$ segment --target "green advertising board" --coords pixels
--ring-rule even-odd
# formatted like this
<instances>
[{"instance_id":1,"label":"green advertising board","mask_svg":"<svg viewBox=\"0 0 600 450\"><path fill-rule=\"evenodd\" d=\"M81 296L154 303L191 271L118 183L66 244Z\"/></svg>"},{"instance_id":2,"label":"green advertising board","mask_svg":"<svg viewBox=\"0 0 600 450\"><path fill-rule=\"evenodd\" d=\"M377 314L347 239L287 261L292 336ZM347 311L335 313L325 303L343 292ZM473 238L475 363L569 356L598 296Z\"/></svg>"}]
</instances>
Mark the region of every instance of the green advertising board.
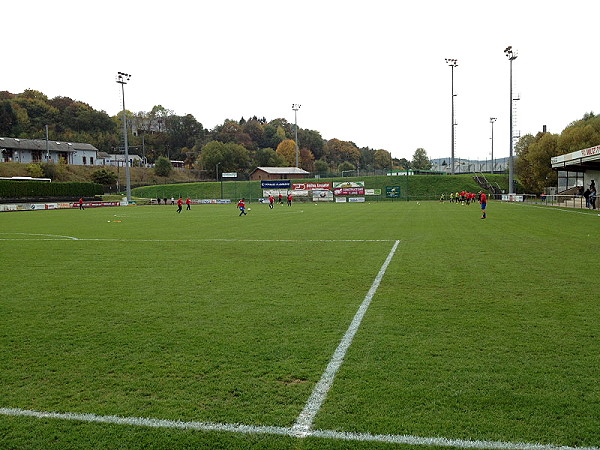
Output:
<instances>
[{"instance_id":1,"label":"green advertising board","mask_svg":"<svg viewBox=\"0 0 600 450\"><path fill-rule=\"evenodd\" d=\"M400 196L400 186L386 186L386 198L399 198Z\"/></svg>"}]
</instances>

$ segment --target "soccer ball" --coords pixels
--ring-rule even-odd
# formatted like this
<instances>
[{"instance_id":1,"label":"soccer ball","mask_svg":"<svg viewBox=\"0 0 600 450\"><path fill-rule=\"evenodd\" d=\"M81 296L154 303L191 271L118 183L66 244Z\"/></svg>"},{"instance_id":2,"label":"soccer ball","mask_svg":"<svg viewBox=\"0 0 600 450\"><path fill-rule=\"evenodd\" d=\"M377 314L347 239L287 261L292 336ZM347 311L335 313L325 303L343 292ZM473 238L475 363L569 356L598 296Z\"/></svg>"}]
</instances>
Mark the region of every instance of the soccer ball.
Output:
<instances>
[{"instance_id":1,"label":"soccer ball","mask_svg":"<svg viewBox=\"0 0 600 450\"><path fill-rule=\"evenodd\" d=\"M248 208L248 211L251 211L251 208Z\"/></svg>"}]
</instances>

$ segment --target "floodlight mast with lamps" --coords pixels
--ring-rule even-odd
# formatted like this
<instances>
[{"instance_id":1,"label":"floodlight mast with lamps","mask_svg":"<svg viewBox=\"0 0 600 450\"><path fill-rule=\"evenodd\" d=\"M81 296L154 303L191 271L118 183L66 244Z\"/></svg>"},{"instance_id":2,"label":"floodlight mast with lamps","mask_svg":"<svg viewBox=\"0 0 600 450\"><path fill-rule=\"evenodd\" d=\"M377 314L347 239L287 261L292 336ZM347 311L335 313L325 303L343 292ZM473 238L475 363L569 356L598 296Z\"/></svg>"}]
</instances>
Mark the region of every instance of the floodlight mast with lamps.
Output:
<instances>
[{"instance_id":1,"label":"floodlight mast with lamps","mask_svg":"<svg viewBox=\"0 0 600 450\"><path fill-rule=\"evenodd\" d=\"M128 147L127 131L126 114L125 101L124 90L124 86L130 79L132 75L121 72L118 72L116 82L120 84L122 89L123 113L123 118L122 116L123 124L124 147L125 159L126 185L126 192L128 204L131 200L131 190L130 171Z\"/></svg>"},{"instance_id":2,"label":"floodlight mast with lamps","mask_svg":"<svg viewBox=\"0 0 600 450\"><path fill-rule=\"evenodd\" d=\"M490 174L494 172L495 163L494 165L494 123L496 122L497 118L493 117L490 118L491 128L491 165L492 163Z\"/></svg>"},{"instance_id":3,"label":"floodlight mast with lamps","mask_svg":"<svg viewBox=\"0 0 600 450\"><path fill-rule=\"evenodd\" d=\"M296 157L296 168L300 167L299 166L299 154L298 137L297 116L297 111L300 109L301 105L299 104L292 104L292 109L294 110L295 114L295 137Z\"/></svg>"},{"instance_id":4,"label":"floodlight mast with lamps","mask_svg":"<svg viewBox=\"0 0 600 450\"><path fill-rule=\"evenodd\" d=\"M509 117L510 139L509 144L510 148L509 155L509 194L514 193L514 175L513 152L513 96L512 67L512 63L518 57L516 50L512 50L512 46L508 46L504 51L505 54L509 60L510 66L510 104Z\"/></svg>"},{"instance_id":5,"label":"floodlight mast with lamps","mask_svg":"<svg viewBox=\"0 0 600 450\"><path fill-rule=\"evenodd\" d=\"M454 175L455 173L455 124L455 111L454 100L455 96L454 91L454 78L453 74L454 68L458 66L457 59L446 58L445 60L447 64L451 67L451 79L452 101L451 126L451 174Z\"/></svg>"}]
</instances>

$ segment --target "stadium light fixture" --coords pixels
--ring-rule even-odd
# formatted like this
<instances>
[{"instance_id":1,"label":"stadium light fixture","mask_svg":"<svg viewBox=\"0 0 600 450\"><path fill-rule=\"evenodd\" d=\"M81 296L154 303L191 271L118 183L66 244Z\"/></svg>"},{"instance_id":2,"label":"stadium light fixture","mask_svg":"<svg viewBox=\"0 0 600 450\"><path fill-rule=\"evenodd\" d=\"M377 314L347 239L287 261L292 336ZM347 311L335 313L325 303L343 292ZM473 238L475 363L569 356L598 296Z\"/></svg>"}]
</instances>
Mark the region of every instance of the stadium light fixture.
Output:
<instances>
[{"instance_id":1,"label":"stadium light fixture","mask_svg":"<svg viewBox=\"0 0 600 450\"><path fill-rule=\"evenodd\" d=\"M296 157L296 168L300 167L299 166L299 154L298 137L297 116L297 111L300 109L301 105L299 104L292 104L292 109L294 110L295 116L295 137Z\"/></svg>"},{"instance_id":2,"label":"stadium light fixture","mask_svg":"<svg viewBox=\"0 0 600 450\"><path fill-rule=\"evenodd\" d=\"M456 95L454 93L454 68L458 66L457 59L447 58L446 57L445 61L451 68L451 90L452 96L451 127L451 174L454 175L455 173L455 128L456 124L455 121L455 109L454 100Z\"/></svg>"},{"instance_id":3,"label":"stadium light fixture","mask_svg":"<svg viewBox=\"0 0 600 450\"><path fill-rule=\"evenodd\" d=\"M514 174L513 151L513 138L514 140L513 131L513 98L512 63L518 57L516 50L512 50L512 46L508 46L504 51L505 54L509 61L510 69L510 97L509 120L510 137L509 144L509 194L514 192Z\"/></svg>"},{"instance_id":4,"label":"stadium light fixture","mask_svg":"<svg viewBox=\"0 0 600 450\"><path fill-rule=\"evenodd\" d=\"M126 114L125 101L124 90L124 86L130 79L132 75L122 72L118 72L116 82L121 84L122 93L123 111L123 134L124 142L125 162L126 184L126 192L128 204L131 200L131 190L130 169L130 165L128 149L127 128Z\"/></svg>"}]
</instances>

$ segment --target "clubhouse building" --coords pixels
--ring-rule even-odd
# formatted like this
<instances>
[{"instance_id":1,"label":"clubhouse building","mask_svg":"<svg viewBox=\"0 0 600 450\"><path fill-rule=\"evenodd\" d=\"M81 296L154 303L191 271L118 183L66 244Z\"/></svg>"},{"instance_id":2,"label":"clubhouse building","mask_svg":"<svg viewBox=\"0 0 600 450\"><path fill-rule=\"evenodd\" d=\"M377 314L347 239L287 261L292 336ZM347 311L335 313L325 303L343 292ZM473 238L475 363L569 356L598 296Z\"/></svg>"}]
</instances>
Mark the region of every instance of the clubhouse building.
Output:
<instances>
[{"instance_id":1,"label":"clubhouse building","mask_svg":"<svg viewBox=\"0 0 600 450\"><path fill-rule=\"evenodd\" d=\"M558 194L562 193L571 189L581 187L588 188L593 181L596 186L599 185L595 182L600 182L600 145L593 147L584 149L555 157L551 159L552 168L558 171Z\"/></svg>"}]
</instances>

